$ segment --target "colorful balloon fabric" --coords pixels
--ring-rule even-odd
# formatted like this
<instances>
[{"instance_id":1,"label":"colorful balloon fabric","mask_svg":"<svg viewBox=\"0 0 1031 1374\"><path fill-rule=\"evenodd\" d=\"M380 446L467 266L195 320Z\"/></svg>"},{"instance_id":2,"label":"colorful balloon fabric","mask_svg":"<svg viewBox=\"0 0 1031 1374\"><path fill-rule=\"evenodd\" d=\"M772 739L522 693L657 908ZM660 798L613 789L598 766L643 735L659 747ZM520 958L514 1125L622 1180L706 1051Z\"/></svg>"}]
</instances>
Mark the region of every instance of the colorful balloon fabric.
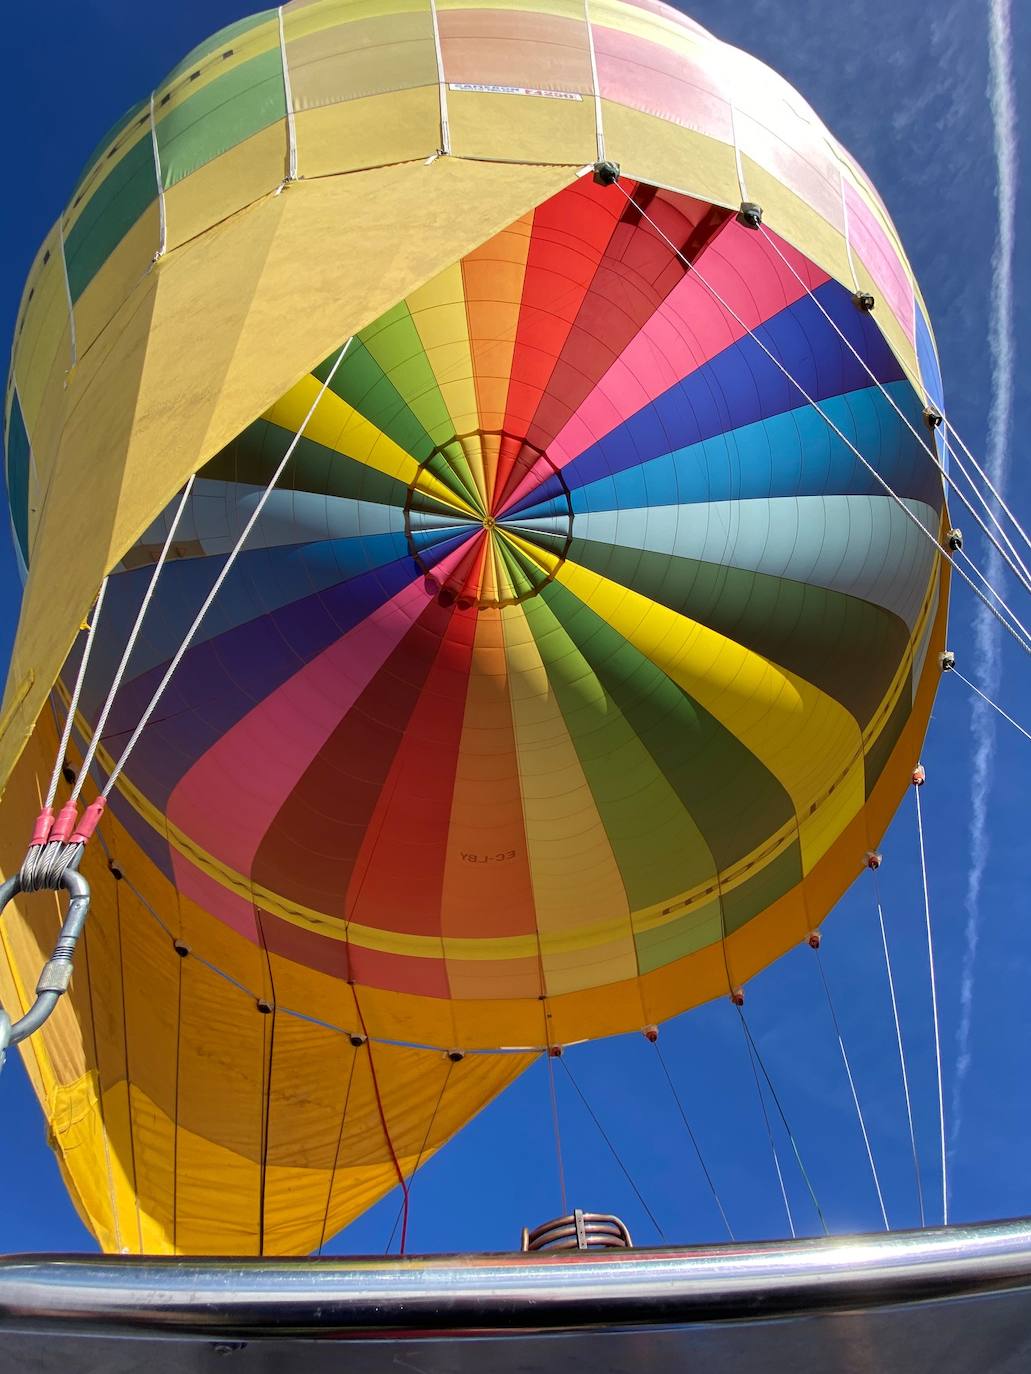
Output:
<instances>
[{"instance_id":1,"label":"colorful balloon fabric","mask_svg":"<svg viewBox=\"0 0 1031 1374\"><path fill-rule=\"evenodd\" d=\"M12 524L30 576L5 718L10 740L29 726L39 687L18 674L73 631L30 615L61 567L58 535L35 487L48 476L68 513L67 474L109 435L112 518L69 555L91 595L110 570L72 749L81 758L163 547L170 549L98 752L99 779L111 768L296 434L296 449L128 764L84 867L97 892L73 997L28 1053L71 1189L108 1248L303 1253L387 1191L549 1045L640 1028L731 991L818 926L881 836L915 763L933 699L947 603L946 572L932 541L946 517L923 408L941 397L930 329L893 228L862 175L780 80L658 3L578 7L295 4L261 17L201 50L170 78L171 106L210 121L208 157L185 121L154 196L119 239L108 218L140 191L124 128L150 129L150 104L115 136L116 162L72 224L63 226L73 323L104 272L108 303L84 314L59 425L45 418L44 329L17 347L6 425ZM7 789L30 830L86 637L80 632ZM364 102L370 140L434 137L424 157L326 169L333 138ZM0 1002L18 1004L47 939L45 918L25 900L4 938ZM118 254L155 210L158 260L126 288L96 247L103 230ZM266 198L226 216L226 171L266 167L272 132L283 164ZM391 25L413 33L407 59L391 27L393 85L358 82L359 57ZM599 151L620 158L618 185L590 173ZM763 202L761 228L736 213L746 199ZM4 849L5 872L21 859L20 833ZM196 471L180 523L177 490ZM122 408L101 409L121 378ZM83 338L108 309L108 334Z\"/></svg>"}]
</instances>

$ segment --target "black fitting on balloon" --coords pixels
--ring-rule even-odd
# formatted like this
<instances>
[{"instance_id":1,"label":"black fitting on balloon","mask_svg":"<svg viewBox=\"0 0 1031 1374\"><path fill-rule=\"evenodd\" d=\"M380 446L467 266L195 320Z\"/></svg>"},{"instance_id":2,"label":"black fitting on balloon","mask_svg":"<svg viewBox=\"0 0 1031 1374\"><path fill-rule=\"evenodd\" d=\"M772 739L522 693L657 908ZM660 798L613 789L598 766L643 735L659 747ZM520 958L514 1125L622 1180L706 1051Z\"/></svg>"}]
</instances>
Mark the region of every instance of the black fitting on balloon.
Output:
<instances>
[{"instance_id":1,"label":"black fitting on balloon","mask_svg":"<svg viewBox=\"0 0 1031 1374\"><path fill-rule=\"evenodd\" d=\"M444 1056L450 1063L454 1064L462 1061L465 1056L465 1052L458 1049L452 1049L444 1052Z\"/></svg>"},{"instance_id":2,"label":"black fitting on balloon","mask_svg":"<svg viewBox=\"0 0 1031 1374\"><path fill-rule=\"evenodd\" d=\"M263 1015L268 1015L272 1013L273 1007L271 1003L265 998L260 998L256 1000L256 1007L259 1013Z\"/></svg>"},{"instance_id":3,"label":"black fitting on balloon","mask_svg":"<svg viewBox=\"0 0 1031 1374\"><path fill-rule=\"evenodd\" d=\"M173 948L177 956L184 959L190 954L190 948L185 942L177 938L173 940Z\"/></svg>"},{"instance_id":4,"label":"black fitting on balloon","mask_svg":"<svg viewBox=\"0 0 1031 1374\"><path fill-rule=\"evenodd\" d=\"M942 673L954 670L956 665L956 657L955 652L946 650L939 654L939 661Z\"/></svg>"},{"instance_id":5,"label":"black fitting on balloon","mask_svg":"<svg viewBox=\"0 0 1031 1374\"><path fill-rule=\"evenodd\" d=\"M742 202L737 217L738 222L752 230L758 230L762 223L763 212L761 206L752 202Z\"/></svg>"},{"instance_id":6,"label":"black fitting on balloon","mask_svg":"<svg viewBox=\"0 0 1031 1374\"><path fill-rule=\"evenodd\" d=\"M940 426L943 421L943 417L940 411L933 405L929 403L924 409L923 414L924 421L932 432Z\"/></svg>"},{"instance_id":7,"label":"black fitting on balloon","mask_svg":"<svg viewBox=\"0 0 1031 1374\"><path fill-rule=\"evenodd\" d=\"M962 531L958 528L953 528L948 531L946 538L946 542L948 547L951 552L957 552L963 548L963 538Z\"/></svg>"},{"instance_id":8,"label":"black fitting on balloon","mask_svg":"<svg viewBox=\"0 0 1031 1374\"><path fill-rule=\"evenodd\" d=\"M361 1034L353 1033L349 1035L350 1044L356 1049L360 1048L367 1043L367 1037Z\"/></svg>"},{"instance_id":9,"label":"black fitting on balloon","mask_svg":"<svg viewBox=\"0 0 1031 1374\"><path fill-rule=\"evenodd\" d=\"M873 311L875 307L875 298L871 293L863 291L858 291L853 294L853 302L860 311L867 313Z\"/></svg>"},{"instance_id":10,"label":"black fitting on balloon","mask_svg":"<svg viewBox=\"0 0 1031 1374\"><path fill-rule=\"evenodd\" d=\"M618 182L620 175L620 164L609 160L599 160L593 166L593 182L603 186L612 186Z\"/></svg>"}]
</instances>

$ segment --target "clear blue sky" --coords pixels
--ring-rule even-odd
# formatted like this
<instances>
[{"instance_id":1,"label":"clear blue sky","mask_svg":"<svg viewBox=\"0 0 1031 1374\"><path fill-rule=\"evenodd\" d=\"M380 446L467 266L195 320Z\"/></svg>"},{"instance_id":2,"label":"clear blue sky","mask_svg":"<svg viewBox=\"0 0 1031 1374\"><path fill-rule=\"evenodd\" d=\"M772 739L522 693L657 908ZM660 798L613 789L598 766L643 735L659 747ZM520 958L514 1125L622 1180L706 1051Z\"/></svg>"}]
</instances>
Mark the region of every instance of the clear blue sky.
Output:
<instances>
[{"instance_id":1,"label":"clear blue sky","mask_svg":"<svg viewBox=\"0 0 1031 1374\"><path fill-rule=\"evenodd\" d=\"M926 295L938 336L951 418L977 454L983 454L992 392L987 341L996 219L994 151L988 98L987 0L858 0L847 6L819 0L694 0L689 12L718 35L753 51L794 83L871 173L896 219ZM0 225L0 340L9 340L25 272L84 161L107 127L202 37L251 10L250 0L182 0L164 7L131 0L58 0L12 7L4 17L9 59L0 96L0 121L11 135ZM1031 746L1001 721L988 801L990 847L981 900L981 939L976 958L970 1064L961 1099L962 1125L949 1158L952 1204L956 1220L1031 1212L1031 1105L1026 1070L1031 1034L1027 803ZM880 1217L813 953L800 948L748 986L749 1018L832 1230L874 1229ZM522 1227L558 1214L559 1200L545 1075L539 1064L423 1170L413 1188L409 1250L510 1248ZM736 1231L745 1238L785 1234L786 1223L737 1019L730 1005L719 1002L666 1026L661 1043ZM671 1241L720 1239L719 1222L651 1047L639 1035L570 1050L569 1063ZM915 1188L878 932L869 882L860 881L826 923L823 954L894 1225L916 1224ZM952 1120L970 853L972 743L970 696L959 681L943 682L924 757L929 776L924 794L948 1112ZM883 846L882 882L913 1082L918 1139L931 1218L939 1215L934 1061L912 797L907 797ZM20 1063L14 1054L0 1082L0 1251L86 1249L92 1244L66 1198ZM623 1215L640 1243L654 1241L654 1231L560 1069L557 1085L570 1202ZM1026 225L1031 219L1031 178L1018 189L1016 266L1017 422L1031 412L1031 262ZM398 1207L391 1196L337 1239L331 1249L382 1252ZM1018 126L1031 127L1031 6L1014 4ZM1000 698L1026 724L1031 718L1031 663L1006 644ZM18 582L5 524L0 536L0 657L5 660L17 615ZM960 590L953 602L951 643L967 676L979 681L970 597ZM813 1231L817 1222L783 1139L781 1157L799 1228ZM1031 468L1017 451L1007 494L1031 524ZM32 818L3 814L2 824L26 827Z\"/></svg>"}]
</instances>

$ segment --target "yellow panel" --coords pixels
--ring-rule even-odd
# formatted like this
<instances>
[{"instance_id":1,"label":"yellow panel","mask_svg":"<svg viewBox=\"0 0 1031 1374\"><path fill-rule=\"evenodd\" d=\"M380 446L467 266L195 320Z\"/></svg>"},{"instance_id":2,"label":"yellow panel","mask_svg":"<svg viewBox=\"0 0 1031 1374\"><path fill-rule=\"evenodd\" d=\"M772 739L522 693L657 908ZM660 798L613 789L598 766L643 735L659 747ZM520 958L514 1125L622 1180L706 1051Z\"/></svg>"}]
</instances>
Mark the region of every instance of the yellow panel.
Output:
<instances>
[{"instance_id":1,"label":"yellow panel","mask_svg":"<svg viewBox=\"0 0 1031 1374\"><path fill-rule=\"evenodd\" d=\"M41 256L29 277L29 290L32 294L19 317L25 320L16 333L13 351L13 365L23 417L30 437L34 434L47 379L54 360L59 356L66 371L72 364L67 296L59 235L54 228L45 240L42 255L50 254L44 264Z\"/></svg>"},{"instance_id":2,"label":"yellow panel","mask_svg":"<svg viewBox=\"0 0 1031 1374\"><path fill-rule=\"evenodd\" d=\"M285 121L277 121L218 157L206 163L168 189L165 194L166 230L166 249L171 250L265 195L275 191L286 175L288 168L288 135Z\"/></svg>"},{"instance_id":3,"label":"yellow panel","mask_svg":"<svg viewBox=\"0 0 1031 1374\"><path fill-rule=\"evenodd\" d=\"M76 337L79 366L87 353L151 268L159 243L159 213L156 199L147 208L95 274L75 304Z\"/></svg>"},{"instance_id":4,"label":"yellow panel","mask_svg":"<svg viewBox=\"0 0 1031 1374\"><path fill-rule=\"evenodd\" d=\"M720 205L738 208L740 199L733 146L651 115L603 100L602 105L607 156L619 164L625 176L682 191L688 195Z\"/></svg>"},{"instance_id":5,"label":"yellow panel","mask_svg":"<svg viewBox=\"0 0 1031 1374\"><path fill-rule=\"evenodd\" d=\"M298 111L295 122L299 174L305 178L316 178L434 156L440 147L439 91L436 84L390 94L369 96L339 104ZM418 218L419 210L415 205L405 212ZM375 214L374 203L367 208Z\"/></svg>"},{"instance_id":6,"label":"yellow panel","mask_svg":"<svg viewBox=\"0 0 1031 1374\"><path fill-rule=\"evenodd\" d=\"M574 100L538 96L464 91L451 88L447 96L452 151L456 156L522 163L562 163L578 168L597 160L597 149L594 101L588 98Z\"/></svg>"},{"instance_id":7,"label":"yellow panel","mask_svg":"<svg viewBox=\"0 0 1031 1374\"><path fill-rule=\"evenodd\" d=\"M407 305L452 422L453 432L460 435L479 428L479 423L464 294L462 264L457 262L407 297Z\"/></svg>"}]
</instances>

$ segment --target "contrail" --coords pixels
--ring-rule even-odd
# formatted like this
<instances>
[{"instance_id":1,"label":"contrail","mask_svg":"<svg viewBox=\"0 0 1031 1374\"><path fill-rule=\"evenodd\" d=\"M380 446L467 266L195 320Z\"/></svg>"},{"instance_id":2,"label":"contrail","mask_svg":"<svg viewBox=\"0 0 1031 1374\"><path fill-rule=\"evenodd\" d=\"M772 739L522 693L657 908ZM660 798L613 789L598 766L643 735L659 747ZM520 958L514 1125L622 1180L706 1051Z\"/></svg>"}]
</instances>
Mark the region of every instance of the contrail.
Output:
<instances>
[{"instance_id":1,"label":"contrail","mask_svg":"<svg viewBox=\"0 0 1031 1374\"><path fill-rule=\"evenodd\" d=\"M1012 416L1015 352L1013 281L1018 150L1012 59L1010 0L991 0L989 19L989 96L993 125L996 167L997 232L992 258L991 316L988 341L993 376L986 463L988 473L997 490L1004 488L1008 465L1008 445ZM974 746L970 838L971 855L966 894L966 945L962 963L956 1073L953 1086L951 1144L955 1148L961 1128L961 1094L971 1060L970 1043L976 956L981 923L980 906L981 890L989 852L988 811L995 764L996 732L994 717L985 702L975 698L970 718ZM1000 645L995 621L983 605L978 605L974 621L974 640L980 680L987 695L996 697L1001 672ZM1003 572L1002 559L993 547L987 561L987 577L993 586L999 586Z\"/></svg>"}]
</instances>

